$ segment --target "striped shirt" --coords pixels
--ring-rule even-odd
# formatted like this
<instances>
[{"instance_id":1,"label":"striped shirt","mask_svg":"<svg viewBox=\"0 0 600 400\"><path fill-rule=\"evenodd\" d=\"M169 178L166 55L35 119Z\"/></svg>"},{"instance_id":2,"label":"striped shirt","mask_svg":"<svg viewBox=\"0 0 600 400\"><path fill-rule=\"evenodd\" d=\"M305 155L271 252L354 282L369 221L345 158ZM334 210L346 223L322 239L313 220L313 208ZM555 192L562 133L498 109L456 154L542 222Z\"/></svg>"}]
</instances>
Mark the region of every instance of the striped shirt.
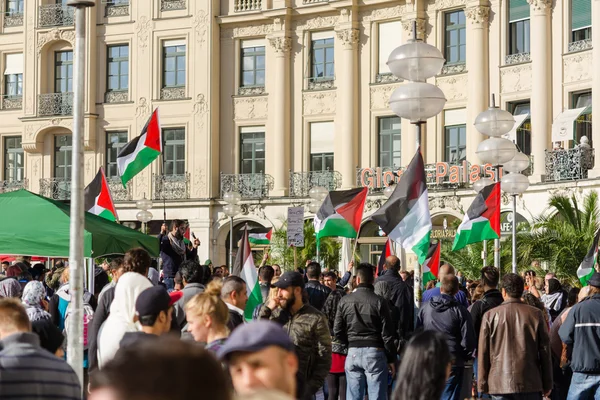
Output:
<instances>
[{"instance_id":1,"label":"striped shirt","mask_svg":"<svg viewBox=\"0 0 600 400\"><path fill-rule=\"evenodd\" d=\"M39 346L39 339L36 334L28 332L19 332L7 337L0 342L0 399L4 400L19 399L42 399L81 400L81 386L75 373L67 363Z\"/></svg>"}]
</instances>

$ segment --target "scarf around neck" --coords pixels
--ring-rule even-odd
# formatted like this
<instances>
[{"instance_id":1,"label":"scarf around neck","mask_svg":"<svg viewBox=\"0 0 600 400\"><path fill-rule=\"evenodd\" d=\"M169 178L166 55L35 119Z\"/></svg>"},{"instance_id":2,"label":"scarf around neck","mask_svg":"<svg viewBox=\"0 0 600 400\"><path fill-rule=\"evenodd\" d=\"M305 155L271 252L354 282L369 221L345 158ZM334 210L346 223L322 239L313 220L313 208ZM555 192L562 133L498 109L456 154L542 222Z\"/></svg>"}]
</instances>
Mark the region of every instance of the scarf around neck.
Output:
<instances>
[{"instance_id":1,"label":"scarf around neck","mask_svg":"<svg viewBox=\"0 0 600 400\"><path fill-rule=\"evenodd\" d=\"M186 252L186 246L184 241L176 238L173 234L174 233L169 233L168 236L169 240L174 251L185 258Z\"/></svg>"}]
</instances>

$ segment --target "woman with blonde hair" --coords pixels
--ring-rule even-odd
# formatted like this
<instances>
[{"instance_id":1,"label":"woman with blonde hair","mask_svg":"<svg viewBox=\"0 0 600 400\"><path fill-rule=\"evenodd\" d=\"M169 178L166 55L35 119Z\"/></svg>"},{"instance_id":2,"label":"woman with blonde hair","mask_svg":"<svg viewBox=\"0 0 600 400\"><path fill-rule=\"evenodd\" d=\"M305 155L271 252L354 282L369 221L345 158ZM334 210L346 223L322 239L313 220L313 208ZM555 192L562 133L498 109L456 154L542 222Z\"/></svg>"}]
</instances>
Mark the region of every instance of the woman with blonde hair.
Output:
<instances>
[{"instance_id":1,"label":"woman with blonde hair","mask_svg":"<svg viewBox=\"0 0 600 400\"><path fill-rule=\"evenodd\" d=\"M221 298L222 280L214 280L209 283L204 292L196 295L186 304L185 309L188 326L188 330L191 334L196 342L206 343L206 349L215 353L223 346L230 333L227 324L229 320L229 310L227 306Z\"/></svg>"}]
</instances>

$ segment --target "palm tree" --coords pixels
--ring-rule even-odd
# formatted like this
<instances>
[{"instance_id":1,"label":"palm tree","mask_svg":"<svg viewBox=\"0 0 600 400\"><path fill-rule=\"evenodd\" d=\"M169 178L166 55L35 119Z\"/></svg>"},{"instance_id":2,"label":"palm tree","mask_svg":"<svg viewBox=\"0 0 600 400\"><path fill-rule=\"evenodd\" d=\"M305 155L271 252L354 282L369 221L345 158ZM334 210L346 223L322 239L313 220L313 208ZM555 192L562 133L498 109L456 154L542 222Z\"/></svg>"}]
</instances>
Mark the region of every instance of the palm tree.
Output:
<instances>
[{"instance_id":1,"label":"palm tree","mask_svg":"<svg viewBox=\"0 0 600 400\"><path fill-rule=\"evenodd\" d=\"M461 271L466 278L475 280L480 279L481 275L480 271L484 265L482 258L482 254L484 247L483 242L473 243L458 251L452 251L452 242L442 242L441 261L451 264L457 271ZM501 240L500 261L501 266L500 270L502 275L511 272L511 246L510 239L506 240ZM494 265L494 240L487 240L487 256L485 262L485 266Z\"/></svg>"}]
</instances>

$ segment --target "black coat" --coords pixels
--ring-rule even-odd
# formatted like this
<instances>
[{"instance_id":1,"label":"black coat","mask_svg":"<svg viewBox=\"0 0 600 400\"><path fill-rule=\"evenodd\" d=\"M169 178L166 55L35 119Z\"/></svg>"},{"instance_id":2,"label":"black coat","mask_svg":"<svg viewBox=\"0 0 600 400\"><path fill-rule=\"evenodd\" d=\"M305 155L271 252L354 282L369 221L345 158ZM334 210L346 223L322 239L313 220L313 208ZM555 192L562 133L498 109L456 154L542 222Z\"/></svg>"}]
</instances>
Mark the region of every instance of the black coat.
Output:
<instances>
[{"instance_id":1,"label":"black coat","mask_svg":"<svg viewBox=\"0 0 600 400\"><path fill-rule=\"evenodd\" d=\"M162 267L165 278L174 278L179 269L180 266L184 259L196 261L197 257L197 249L190 250L186 246L186 254L185 258L174 250L169 239L168 235L159 235L160 247L160 255L162 262Z\"/></svg>"},{"instance_id":2,"label":"black coat","mask_svg":"<svg viewBox=\"0 0 600 400\"><path fill-rule=\"evenodd\" d=\"M322 311L325 304L326 299L331 292L331 289L323 285L318 281L314 280L310 280L305 284L305 288L308 294L309 304L317 309L317 310Z\"/></svg>"},{"instance_id":3,"label":"black coat","mask_svg":"<svg viewBox=\"0 0 600 400\"><path fill-rule=\"evenodd\" d=\"M335 321L335 319L339 304L340 301L345 294L344 290L336 290L331 292L327 298L324 306L322 311L327 317L331 334L333 337L333 332Z\"/></svg>"},{"instance_id":4,"label":"black coat","mask_svg":"<svg viewBox=\"0 0 600 400\"><path fill-rule=\"evenodd\" d=\"M237 311L230 309L229 310L229 320L227 325L229 329L231 332L238 326L244 323L244 317L237 312Z\"/></svg>"},{"instance_id":5,"label":"black coat","mask_svg":"<svg viewBox=\"0 0 600 400\"><path fill-rule=\"evenodd\" d=\"M503 303L503 298L500 291L496 289L491 289L484 293L483 298L473 303L470 310L471 315L477 341L478 341L483 315L488 311L498 306Z\"/></svg>"},{"instance_id":6,"label":"black coat","mask_svg":"<svg viewBox=\"0 0 600 400\"><path fill-rule=\"evenodd\" d=\"M596 294L585 299L573 307L569 312L565 320L562 324L559 330L559 335L562 341L569 346L573 346L571 366L572 371L587 374L600 374L600 349L598 345L600 341L600 294Z\"/></svg>"},{"instance_id":7,"label":"black coat","mask_svg":"<svg viewBox=\"0 0 600 400\"><path fill-rule=\"evenodd\" d=\"M408 340L414 329L414 297L413 288L403 281L398 272L393 270L387 270L374 282L388 282L391 286L391 296L389 300L395 307L399 316L399 322L396 330L398 338Z\"/></svg>"}]
</instances>

